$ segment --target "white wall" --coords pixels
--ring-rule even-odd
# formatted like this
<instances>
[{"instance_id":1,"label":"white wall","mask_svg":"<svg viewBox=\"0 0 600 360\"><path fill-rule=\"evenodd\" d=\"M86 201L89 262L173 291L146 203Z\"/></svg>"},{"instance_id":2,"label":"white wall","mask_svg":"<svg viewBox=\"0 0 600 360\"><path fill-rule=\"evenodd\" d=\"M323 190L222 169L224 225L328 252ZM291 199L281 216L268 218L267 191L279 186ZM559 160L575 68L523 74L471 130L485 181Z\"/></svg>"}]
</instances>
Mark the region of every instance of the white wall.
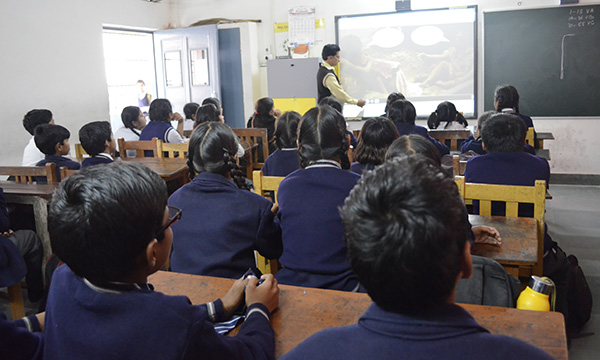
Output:
<instances>
[{"instance_id":1,"label":"white wall","mask_svg":"<svg viewBox=\"0 0 600 360\"><path fill-rule=\"evenodd\" d=\"M213 18L244 19L262 19L259 29L259 57L264 56L264 47L269 46L273 49L275 45L273 26L273 22L287 22L287 11L294 6L303 5L315 7L315 18L325 18L326 28L326 43L335 41L335 15L342 15L395 11L395 0L379 0L375 1L353 0L305 1L289 0L179 0L178 21L185 26L202 19ZM552 132L557 140L545 142L545 147L550 149L552 159L550 164L552 173L585 174L600 174L600 157L596 156L600 149L596 134L600 133L600 118L577 119L533 118L536 130L542 132ZM477 4L479 12L479 39L482 39L482 11L559 6L560 0L535 0L509 1L487 0L478 1L450 0L412 0L412 9L441 8L451 6L463 6ZM478 108L483 110L483 91L482 46L479 50ZM266 73L263 67L261 93L255 93L255 99L266 95ZM580 4L598 4L600 1L580 0ZM316 49L315 53L319 53L321 49Z\"/></svg>"},{"instance_id":2,"label":"white wall","mask_svg":"<svg viewBox=\"0 0 600 360\"><path fill-rule=\"evenodd\" d=\"M186 26L199 20L210 18L255 19L263 20L258 27L259 58L264 55L263 48L267 46L274 48L273 22L287 22L287 12L290 7L298 5L315 5L317 18L324 18L326 22L326 42L335 42L334 16L339 15L393 11L395 2L391 0L366 1L362 0L297 1L292 0L164 0L160 3L150 3L139 0L1 0L0 5L0 42L2 49L0 60L0 78L3 82L0 92L0 141L3 145L0 160L0 164L13 165L20 164L22 150L30 137L21 124L23 115L32 108L48 108L53 111L57 122L69 128L73 139L77 139L77 131L84 123L95 120L108 120L108 100L104 70L101 29L103 24L110 24L159 29ZM550 163L553 173L600 174L600 159L597 155L599 149L595 134L600 133L600 118L584 119L533 119L537 130L553 132L556 140L547 142L552 158ZM560 0L530 0L514 1L412 0L413 9L468 5L477 2L480 12L486 10L557 6ZM266 73L262 67L260 83L254 97L266 96ZM478 69L479 109L483 107L482 69ZM580 0L580 4L598 4L598 1Z\"/></svg>"},{"instance_id":3,"label":"white wall","mask_svg":"<svg viewBox=\"0 0 600 360\"><path fill-rule=\"evenodd\" d=\"M20 165L23 150L31 135L21 126L24 113L34 108L48 108L53 112L56 122L68 128L71 133L71 143L78 143L78 130L85 123L96 120L109 120L107 87L105 78L102 37L102 24L114 24L148 28L163 29L170 25L171 7L168 1L156 4L135 0L1 0L0 5L0 42L1 46L0 75L2 82L0 89L0 142L2 146L0 165Z\"/></svg>"}]
</instances>

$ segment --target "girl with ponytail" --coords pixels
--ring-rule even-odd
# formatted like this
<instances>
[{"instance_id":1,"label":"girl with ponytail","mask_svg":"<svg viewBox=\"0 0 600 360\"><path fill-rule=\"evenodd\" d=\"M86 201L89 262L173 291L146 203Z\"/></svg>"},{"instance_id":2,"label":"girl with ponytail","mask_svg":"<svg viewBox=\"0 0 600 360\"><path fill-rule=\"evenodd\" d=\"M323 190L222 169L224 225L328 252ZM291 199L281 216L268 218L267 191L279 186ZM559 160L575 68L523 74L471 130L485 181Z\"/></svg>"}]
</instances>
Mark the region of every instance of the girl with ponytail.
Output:
<instances>
[{"instance_id":1,"label":"girl with ponytail","mask_svg":"<svg viewBox=\"0 0 600 360\"><path fill-rule=\"evenodd\" d=\"M117 139L122 138L126 141L138 141L142 130L146 125L146 119L139 107L135 106L126 106L121 113L121 117L124 127L119 128L115 133L113 138ZM128 157L136 157L136 150L129 150L127 156Z\"/></svg>"},{"instance_id":2,"label":"girl with ponytail","mask_svg":"<svg viewBox=\"0 0 600 360\"><path fill-rule=\"evenodd\" d=\"M360 177L358 174L348 171L350 165L347 154L349 141L343 116L330 106L320 106L311 109L302 117L298 126L298 150L301 168L287 176L280 184L278 194L279 212L284 250L279 262L285 267L275 275L282 284L352 291L359 289L358 278L353 274L346 256L343 226L338 210Z\"/></svg>"},{"instance_id":3,"label":"girl with ponytail","mask_svg":"<svg viewBox=\"0 0 600 360\"><path fill-rule=\"evenodd\" d=\"M225 124L218 122L206 122L197 126L189 142L187 163L192 181L176 191L169 199L169 205L180 208L185 214L172 228L174 233L173 252L171 258L171 267L173 271L185 273L234 278L239 278L250 267L255 267L254 249L268 259L278 258L282 251L280 226L275 217L278 207L265 198L249 191L243 173L237 165L238 140L232 130Z\"/></svg>"}]
</instances>

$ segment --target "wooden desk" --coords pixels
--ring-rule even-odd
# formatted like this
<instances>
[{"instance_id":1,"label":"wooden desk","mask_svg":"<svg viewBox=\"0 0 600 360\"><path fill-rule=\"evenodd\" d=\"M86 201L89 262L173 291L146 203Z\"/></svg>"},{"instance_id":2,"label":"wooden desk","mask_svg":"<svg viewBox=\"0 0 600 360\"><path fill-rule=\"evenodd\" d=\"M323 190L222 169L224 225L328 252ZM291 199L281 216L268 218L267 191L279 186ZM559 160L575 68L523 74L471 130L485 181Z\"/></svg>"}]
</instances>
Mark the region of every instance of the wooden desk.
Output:
<instances>
[{"instance_id":1,"label":"wooden desk","mask_svg":"<svg viewBox=\"0 0 600 360\"><path fill-rule=\"evenodd\" d=\"M279 307L272 315L272 323L275 333L275 356L279 357L289 351L305 339L317 331L334 326L344 326L356 323L360 317L371 303L371 299L365 294L308 288L281 285ZM518 338L542 349L558 359L568 359L564 320L562 314L551 312L538 312L496 307L473 305L461 305L483 326L494 334L502 334ZM160 271L148 278L156 290L169 295L187 295L193 304L200 304L212 301L225 295L234 280L221 278L183 274Z\"/></svg>"},{"instance_id":2,"label":"wooden desk","mask_svg":"<svg viewBox=\"0 0 600 360\"><path fill-rule=\"evenodd\" d=\"M133 158L122 158L118 161L137 163L145 166L161 176L167 184L170 194L190 181L189 176L189 172L185 158L166 158L144 157L137 157Z\"/></svg>"},{"instance_id":3,"label":"wooden desk","mask_svg":"<svg viewBox=\"0 0 600 360\"><path fill-rule=\"evenodd\" d=\"M548 132L537 132L536 136L537 140L537 144L538 144L537 148L542 149L544 149L544 140L553 140L555 139L552 133Z\"/></svg>"},{"instance_id":4,"label":"wooden desk","mask_svg":"<svg viewBox=\"0 0 600 360\"><path fill-rule=\"evenodd\" d=\"M461 146L465 139L471 135L471 131L467 129L455 130L437 129L433 129L429 131L430 136L434 138L443 144L447 145L451 151L459 151Z\"/></svg>"},{"instance_id":5,"label":"wooden desk","mask_svg":"<svg viewBox=\"0 0 600 360\"><path fill-rule=\"evenodd\" d=\"M518 278L519 276L519 266L531 267L537 263L538 238L537 235L537 220L533 218L512 218L500 216L491 216L469 215L469 220L473 226L482 225L492 226L498 230L502 239L502 246L498 246L487 244L473 244L471 252L473 255L477 255L494 259L499 263L511 274Z\"/></svg>"},{"instance_id":6,"label":"wooden desk","mask_svg":"<svg viewBox=\"0 0 600 360\"><path fill-rule=\"evenodd\" d=\"M0 186L3 190L7 203L22 204L32 205L33 209L36 228L36 232L42 242L43 252L43 263L44 265L52 253L48 229L48 204L54 191L59 185L58 183L38 184L19 183L11 181L1 181Z\"/></svg>"}]
</instances>

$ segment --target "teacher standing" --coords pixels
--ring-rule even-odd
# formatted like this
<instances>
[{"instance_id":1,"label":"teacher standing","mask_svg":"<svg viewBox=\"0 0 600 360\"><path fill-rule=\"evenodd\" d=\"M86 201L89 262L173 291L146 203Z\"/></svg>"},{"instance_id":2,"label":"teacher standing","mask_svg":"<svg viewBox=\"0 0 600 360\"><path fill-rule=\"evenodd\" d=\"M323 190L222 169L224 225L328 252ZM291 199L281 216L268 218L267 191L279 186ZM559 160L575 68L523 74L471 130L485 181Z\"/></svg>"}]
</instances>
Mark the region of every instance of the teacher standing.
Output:
<instances>
[{"instance_id":1,"label":"teacher standing","mask_svg":"<svg viewBox=\"0 0 600 360\"><path fill-rule=\"evenodd\" d=\"M329 96L333 96L343 103L354 104L363 107L365 104L365 100L361 99L355 99L348 95L343 89L334 68L340 62L340 47L335 44L328 44L323 47L322 54L322 58L324 61L320 63L319 69L317 73L318 103L324 98Z\"/></svg>"}]
</instances>

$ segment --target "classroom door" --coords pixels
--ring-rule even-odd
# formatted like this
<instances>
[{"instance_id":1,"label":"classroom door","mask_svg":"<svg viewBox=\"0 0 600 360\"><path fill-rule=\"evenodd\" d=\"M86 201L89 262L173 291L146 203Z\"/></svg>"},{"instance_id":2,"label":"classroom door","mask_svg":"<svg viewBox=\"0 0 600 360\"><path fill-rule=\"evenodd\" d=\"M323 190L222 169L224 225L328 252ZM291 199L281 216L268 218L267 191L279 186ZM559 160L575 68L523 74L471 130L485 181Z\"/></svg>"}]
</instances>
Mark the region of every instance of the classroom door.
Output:
<instances>
[{"instance_id":1,"label":"classroom door","mask_svg":"<svg viewBox=\"0 0 600 360\"><path fill-rule=\"evenodd\" d=\"M187 28L159 31L154 33L158 97L170 99L174 112L180 112L183 116L183 106L189 102L201 103L205 97L220 97L219 63L218 58L218 34L216 25L207 25Z\"/></svg>"}]
</instances>

